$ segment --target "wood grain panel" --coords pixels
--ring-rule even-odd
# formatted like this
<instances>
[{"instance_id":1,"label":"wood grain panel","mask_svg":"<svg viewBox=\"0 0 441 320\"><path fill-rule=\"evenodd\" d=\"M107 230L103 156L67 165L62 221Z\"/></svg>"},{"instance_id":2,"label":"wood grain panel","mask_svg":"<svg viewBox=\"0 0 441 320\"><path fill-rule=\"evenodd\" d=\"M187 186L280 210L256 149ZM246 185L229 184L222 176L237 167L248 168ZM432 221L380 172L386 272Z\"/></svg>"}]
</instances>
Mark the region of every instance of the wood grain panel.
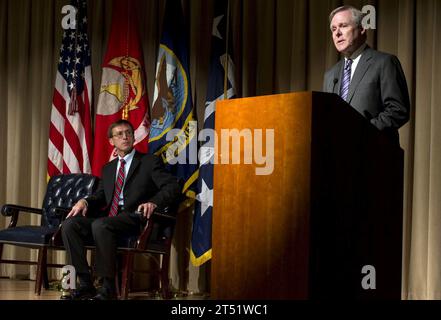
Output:
<instances>
[{"instance_id":1,"label":"wood grain panel","mask_svg":"<svg viewBox=\"0 0 441 320\"><path fill-rule=\"evenodd\" d=\"M216 106L217 160L214 171L214 198L211 296L216 299L257 299L308 298L308 257L310 193L311 121L311 93L297 93L219 101ZM229 164L220 163L225 154L222 148L228 139L222 136L226 129L252 130L262 129L265 138L265 129L274 129L274 171L268 175L256 175L256 168L263 166L255 163L254 156L251 164L245 164L244 154L247 150L241 143L241 164L232 164L232 149L230 144ZM268 155L272 150L269 148L263 152Z\"/></svg>"}]
</instances>

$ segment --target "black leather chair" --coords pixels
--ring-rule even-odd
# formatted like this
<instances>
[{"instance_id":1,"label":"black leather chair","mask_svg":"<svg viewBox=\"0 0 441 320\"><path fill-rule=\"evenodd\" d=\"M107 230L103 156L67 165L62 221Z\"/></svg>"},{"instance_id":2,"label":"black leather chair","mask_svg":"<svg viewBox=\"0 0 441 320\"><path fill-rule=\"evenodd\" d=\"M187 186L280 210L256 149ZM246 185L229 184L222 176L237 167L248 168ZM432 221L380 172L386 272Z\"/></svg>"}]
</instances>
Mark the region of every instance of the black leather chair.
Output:
<instances>
[{"instance_id":1,"label":"black leather chair","mask_svg":"<svg viewBox=\"0 0 441 320\"><path fill-rule=\"evenodd\" d=\"M171 292L169 286L169 270L171 246L178 209L178 205L164 208L157 208L148 220L144 221L143 227L140 233L118 239L117 250L119 254L116 264L117 264L118 276L116 280L117 290L117 294L120 299L126 300L131 289L132 275L136 272L146 273L158 277L162 298L167 299L171 299ZM135 254L142 254L150 256L155 265L153 269L134 270L134 258ZM60 227L53 236L53 248L60 249L64 249ZM92 250L92 261L93 261L95 246L93 242L86 243L86 250ZM71 209L58 209L63 212L64 217ZM94 268L93 265L90 268L93 274Z\"/></svg>"},{"instance_id":2,"label":"black leather chair","mask_svg":"<svg viewBox=\"0 0 441 320\"><path fill-rule=\"evenodd\" d=\"M171 245L175 227L176 218L181 202L185 200L185 196L182 195L180 199L177 199L175 204L165 208L157 208L151 216L149 220L144 221L144 225L140 233L118 239L118 245L117 250L120 255L117 264L118 275L117 284L118 295L120 299L127 299L128 295L131 290L131 282L133 273L138 272L146 273L158 277L159 287L162 298L167 299L171 298L171 293L169 285L169 270ZM154 268L138 270L134 270L134 257L137 253L149 256L154 263ZM53 236L52 241L53 248L58 249L64 249L60 227ZM70 211L70 207L64 209L58 208L63 218ZM86 245L86 249L94 251L96 246L92 242ZM94 266L92 264L91 269L93 273ZM94 256L92 252L92 260Z\"/></svg>"},{"instance_id":3,"label":"black leather chair","mask_svg":"<svg viewBox=\"0 0 441 320\"><path fill-rule=\"evenodd\" d=\"M127 299L128 295L131 290L132 275L137 272L147 273L159 278L159 287L162 299L170 299L172 296L169 283L169 271L171 247L178 213L188 210L192 207L185 204L188 199L182 193L181 196L172 204L164 208L158 207L147 221L144 221L144 226L140 234L119 239L118 246L118 251L121 255L119 270L121 279L117 283L118 295L120 299ZM150 257L155 267L145 270L134 270L134 258L136 254L140 254ZM179 183L182 191L185 182L180 178Z\"/></svg>"},{"instance_id":4,"label":"black leather chair","mask_svg":"<svg viewBox=\"0 0 441 320\"><path fill-rule=\"evenodd\" d=\"M140 235L120 239L118 245L118 252L122 255L121 260L121 265L119 269L121 273L121 288L118 293L120 299L127 299L131 286L131 281L133 273L138 272L142 272L159 276L161 295L163 299L171 299L171 293L169 283L169 270L171 246L175 225L178 206L161 209L157 209L145 223L145 225ZM134 258L135 254L143 254L149 256L154 263L155 268L146 270L134 270Z\"/></svg>"},{"instance_id":5,"label":"black leather chair","mask_svg":"<svg viewBox=\"0 0 441 320\"><path fill-rule=\"evenodd\" d=\"M48 183L44 201L41 209L8 204L4 205L1 210L2 215L6 216L11 218L8 228L0 231L0 263L37 265L37 269L35 289L35 294L40 294L43 281L46 289L49 287L47 272L47 267L61 267L64 265L58 264L51 264L47 263L47 250L52 247L52 238L55 232L58 230L61 219L61 213L59 208L69 208L81 198L91 194L97 186L98 178L87 174L66 174L52 177ZM2 250L4 244L20 246L30 248L38 249L38 261L27 261L2 259ZM18 226L17 223L22 213L31 213L41 215L41 223L39 226L31 225Z\"/></svg>"}]
</instances>

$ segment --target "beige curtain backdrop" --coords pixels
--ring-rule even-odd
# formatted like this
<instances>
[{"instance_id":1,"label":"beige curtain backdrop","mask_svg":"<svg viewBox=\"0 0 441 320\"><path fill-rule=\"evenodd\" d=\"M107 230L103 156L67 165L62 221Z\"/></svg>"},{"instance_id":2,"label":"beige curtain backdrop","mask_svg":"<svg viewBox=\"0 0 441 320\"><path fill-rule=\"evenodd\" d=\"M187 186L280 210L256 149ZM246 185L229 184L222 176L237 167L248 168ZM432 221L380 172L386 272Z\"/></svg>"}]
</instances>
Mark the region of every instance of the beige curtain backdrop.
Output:
<instances>
[{"instance_id":1,"label":"beige curtain backdrop","mask_svg":"<svg viewBox=\"0 0 441 320\"><path fill-rule=\"evenodd\" d=\"M328 13L341 4L351 4L359 7L368 4L376 6L376 30L369 30L368 42L374 48L397 55L402 63L407 78L412 106L411 120L400 131L401 144L405 152L405 171L402 299L441 299L441 163L441 99L438 95L441 91L441 64L439 60L441 49L441 0L382 0L374 1L298 0L231 0L234 57L239 97L309 90L321 90L323 73L339 59L332 43L328 25ZM0 142L6 152L0 153L0 204L13 203L37 207L41 206L46 187L47 147L52 95L61 37L61 7L69 1L55 0L0 0ZM184 0L185 12L190 22L188 30L190 37L190 70L194 104L200 124L203 117L207 80L213 0ZM191 213L180 217L173 248L171 276L174 289L200 293L209 291L209 264L201 268L195 268L189 263L188 254L192 220ZM156 55L161 34L164 0L136 0L150 102L153 96ZM95 105L101 78L101 65L109 33L112 8L110 1L94 0L88 3L89 36L92 52L92 64ZM34 267L1 265L0 277L34 277ZM37 258L34 251L7 246L3 253L5 257ZM64 252L52 253L51 260L64 263ZM39 223L37 218L25 215L20 224ZM5 228L10 220L0 216L0 228ZM60 277L58 272L51 272L52 278Z\"/></svg>"}]
</instances>

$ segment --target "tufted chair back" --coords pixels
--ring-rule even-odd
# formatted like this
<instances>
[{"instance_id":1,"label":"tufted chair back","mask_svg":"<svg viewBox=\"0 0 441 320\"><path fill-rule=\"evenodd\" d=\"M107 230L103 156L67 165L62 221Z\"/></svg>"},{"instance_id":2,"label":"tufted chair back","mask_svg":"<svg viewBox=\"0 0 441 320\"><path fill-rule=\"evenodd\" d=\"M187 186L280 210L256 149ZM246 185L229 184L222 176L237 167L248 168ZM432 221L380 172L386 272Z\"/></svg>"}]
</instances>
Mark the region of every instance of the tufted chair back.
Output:
<instances>
[{"instance_id":1,"label":"tufted chair back","mask_svg":"<svg viewBox=\"0 0 441 320\"><path fill-rule=\"evenodd\" d=\"M54 176L49 180L42 208L43 212L42 215L41 226L56 227L60 224L60 218L55 213L55 207L69 208L73 206L78 200L94 192L98 184L99 178L89 174L64 174L62 175Z\"/></svg>"}]
</instances>

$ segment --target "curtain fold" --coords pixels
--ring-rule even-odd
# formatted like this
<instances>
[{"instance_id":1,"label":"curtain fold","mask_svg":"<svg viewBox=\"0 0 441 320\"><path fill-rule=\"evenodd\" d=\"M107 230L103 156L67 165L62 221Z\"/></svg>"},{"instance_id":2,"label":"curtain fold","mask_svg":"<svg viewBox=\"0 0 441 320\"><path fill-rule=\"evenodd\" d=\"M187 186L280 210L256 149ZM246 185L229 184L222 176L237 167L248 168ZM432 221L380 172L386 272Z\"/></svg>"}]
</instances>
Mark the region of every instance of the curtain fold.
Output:
<instances>
[{"instance_id":1,"label":"curtain fold","mask_svg":"<svg viewBox=\"0 0 441 320\"><path fill-rule=\"evenodd\" d=\"M368 31L368 43L376 49L397 55L401 61L408 83L412 107L410 120L400 131L400 142L405 152L405 176L403 234L403 274L402 297L406 299L441 299L441 170L441 97L441 64L438 56L441 51L441 3L436 0L417 1L413 0L342 1L338 0L230 0L233 50L238 92L241 97L309 90L321 91L324 72L338 61L339 57L332 42L328 18L330 11L341 4L348 3L361 7L368 4L375 5L377 29ZM52 95L61 39L61 9L69 0L0 0L0 141L5 151L0 154L0 204L11 203L40 207L45 193L48 137ZM190 71L194 101L199 123L203 123L209 59L213 0L184 0L190 38ZM171 272L172 286L178 290L193 292L208 292L210 264L196 269L189 264L188 252L193 214L188 213L180 217L173 245ZM165 0L133 0L137 6L140 36L144 55L147 89L150 102L153 98L157 50L161 33ZM102 59L107 47L112 9L112 1L96 0L88 2L89 37L92 53L94 107L97 102L100 89ZM34 277L35 267L1 265L0 276L17 277ZM4 257L36 258L36 251L5 246ZM53 262L64 263L65 252L51 253ZM22 224L39 224L39 218L23 215ZM10 220L0 216L0 228L5 228ZM57 270L50 273L52 279L61 277Z\"/></svg>"},{"instance_id":2,"label":"curtain fold","mask_svg":"<svg viewBox=\"0 0 441 320\"><path fill-rule=\"evenodd\" d=\"M414 168L412 202L412 224L410 246L408 299L441 299L441 252L440 248L441 240L441 204L439 199L440 187L440 134L439 125L441 118L441 101L439 94L441 87L439 52L441 44L440 30L441 26L441 7L438 1L417 2L416 9L416 42L415 59L416 63L415 90L415 103L416 107L415 120L415 141Z\"/></svg>"},{"instance_id":3,"label":"curtain fold","mask_svg":"<svg viewBox=\"0 0 441 320\"><path fill-rule=\"evenodd\" d=\"M5 143L5 139L7 132L7 122L8 98L7 91L8 83L7 60L7 42L8 8L8 2L4 1L0 1L0 48L2 48L0 51L0 97L2 97L0 105L0 135L2 143ZM6 177L6 152L0 152L0 177ZM4 179L2 179L0 185L0 203L4 203L6 199L6 184ZM3 228L3 220L0 220L0 228Z\"/></svg>"}]
</instances>

